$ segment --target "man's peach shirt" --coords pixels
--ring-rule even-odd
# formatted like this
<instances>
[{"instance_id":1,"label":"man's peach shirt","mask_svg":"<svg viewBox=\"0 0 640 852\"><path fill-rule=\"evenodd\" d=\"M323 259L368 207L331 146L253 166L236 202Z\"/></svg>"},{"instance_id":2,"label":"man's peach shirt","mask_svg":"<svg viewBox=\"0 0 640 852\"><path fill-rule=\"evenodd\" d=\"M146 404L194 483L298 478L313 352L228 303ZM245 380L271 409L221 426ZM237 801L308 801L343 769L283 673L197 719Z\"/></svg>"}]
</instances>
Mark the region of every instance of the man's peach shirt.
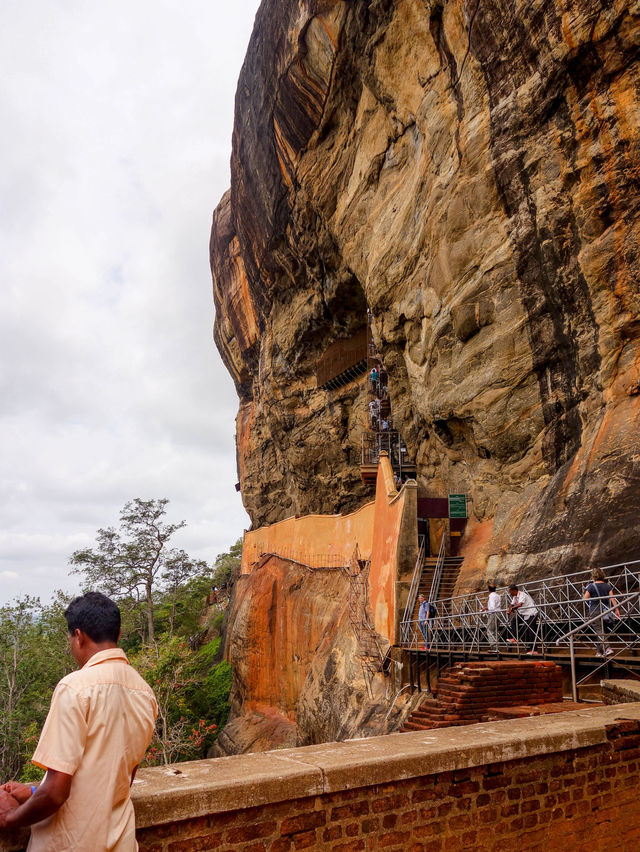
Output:
<instances>
[{"instance_id":1,"label":"man's peach shirt","mask_svg":"<svg viewBox=\"0 0 640 852\"><path fill-rule=\"evenodd\" d=\"M122 650L114 648L95 653L81 669L66 676L57 685L40 739L32 761L43 768L56 770L73 776L69 798L54 815L32 826L28 852L132 852L137 849L134 812L130 797L131 774L144 755L151 739L157 712L157 705L151 688L131 666Z\"/></svg>"}]
</instances>

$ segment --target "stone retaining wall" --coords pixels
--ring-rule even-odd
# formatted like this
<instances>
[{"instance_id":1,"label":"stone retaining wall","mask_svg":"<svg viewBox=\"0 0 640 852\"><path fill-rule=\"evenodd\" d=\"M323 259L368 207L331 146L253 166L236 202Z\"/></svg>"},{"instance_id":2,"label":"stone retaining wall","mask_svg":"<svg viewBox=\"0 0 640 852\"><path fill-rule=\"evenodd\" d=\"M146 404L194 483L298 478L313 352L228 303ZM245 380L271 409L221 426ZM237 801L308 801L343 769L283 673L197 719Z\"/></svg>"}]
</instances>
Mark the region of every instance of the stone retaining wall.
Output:
<instances>
[{"instance_id":1,"label":"stone retaining wall","mask_svg":"<svg viewBox=\"0 0 640 852\"><path fill-rule=\"evenodd\" d=\"M438 679L437 688L432 699L425 699L404 724L403 731L465 725L496 718L494 709L522 705L537 705L561 702L563 697L563 669L551 661L490 661L457 663L443 671Z\"/></svg>"},{"instance_id":2,"label":"stone retaining wall","mask_svg":"<svg viewBox=\"0 0 640 852\"><path fill-rule=\"evenodd\" d=\"M587 709L548 717L479 724L461 728L406 734L189 763L141 771L134 788L140 852L198 852L211 849L239 852L281 852L298 849L431 851L524 849L557 852L609 849L627 852L640 848L640 774L640 705L631 704ZM19 838L7 838L2 852L19 849Z\"/></svg>"},{"instance_id":3,"label":"stone retaining wall","mask_svg":"<svg viewBox=\"0 0 640 852\"><path fill-rule=\"evenodd\" d=\"M601 693L604 704L612 705L633 702L640 702L640 681L634 680L605 680L601 681Z\"/></svg>"}]
</instances>

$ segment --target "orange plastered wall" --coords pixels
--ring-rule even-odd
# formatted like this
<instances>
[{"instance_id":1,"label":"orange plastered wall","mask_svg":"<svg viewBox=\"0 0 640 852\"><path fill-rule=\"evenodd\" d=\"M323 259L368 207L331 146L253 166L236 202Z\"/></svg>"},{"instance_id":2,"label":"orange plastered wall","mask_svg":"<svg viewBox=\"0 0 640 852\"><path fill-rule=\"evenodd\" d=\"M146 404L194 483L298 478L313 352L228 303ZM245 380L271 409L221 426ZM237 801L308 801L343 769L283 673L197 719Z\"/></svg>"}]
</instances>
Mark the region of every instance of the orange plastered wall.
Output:
<instances>
[{"instance_id":1,"label":"orange plastered wall","mask_svg":"<svg viewBox=\"0 0 640 852\"><path fill-rule=\"evenodd\" d=\"M347 565L357 545L362 559L371 559L369 578L369 597L376 631L393 643L395 639L395 618L396 614L395 585L397 579L399 540L405 506L406 491L396 492L390 460L384 454L380 459L377 476L375 501L348 515L311 515L295 517L245 533L241 573L249 574L263 553L271 553L299 560L315 567L322 567L323 558L343 559Z\"/></svg>"},{"instance_id":2,"label":"orange plastered wall","mask_svg":"<svg viewBox=\"0 0 640 852\"><path fill-rule=\"evenodd\" d=\"M309 515L291 518L245 533L244 538L241 573L251 573L253 565L263 553L273 553L284 556L293 556L301 561L320 567L322 556L345 557L347 565L357 544L362 558L367 559L371 557L372 536L375 505L372 501L355 512L347 515Z\"/></svg>"},{"instance_id":3,"label":"orange plastered wall","mask_svg":"<svg viewBox=\"0 0 640 852\"><path fill-rule=\"evenodd\" d=\"M375 512L373 527L373 538L369 584L370 603L374 618L374 625L377 632L394 644L395 638L395 615L396 605L395 592L398 569L398 552L405 502L406 492L403 488L399 493L395 490L392 468L389 459L383 456L380 460L377 474Z\"/></svg>"}]
</instances>

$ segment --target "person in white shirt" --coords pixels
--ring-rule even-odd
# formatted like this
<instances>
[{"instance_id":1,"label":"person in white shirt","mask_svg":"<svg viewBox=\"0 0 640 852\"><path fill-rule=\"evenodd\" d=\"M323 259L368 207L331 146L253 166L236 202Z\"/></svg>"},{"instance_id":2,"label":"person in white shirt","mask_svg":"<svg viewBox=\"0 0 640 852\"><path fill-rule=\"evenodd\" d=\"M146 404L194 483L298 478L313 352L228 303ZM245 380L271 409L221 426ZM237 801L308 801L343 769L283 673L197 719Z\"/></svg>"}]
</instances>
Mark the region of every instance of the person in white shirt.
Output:
<instances>
[{"instance_id":1,"label":"person in white shirt","mask_svg":"<svg viewBox=\"0 0 640 852\"><path fill-rule=\"evenodd\" d=\"M373 429L377 429L380 411L380 401L376 396L369 404L369 411L370 415L371 425Z\"/></svg>"},{"instance_id":2,"label":"person in white shirt","mask_svg":"<svg viewBox=\"0 0 640 852\"><path fill-rule=\"evenodd\" d=\"M496 587L493 581L488 581L487 586L489 593L487 605L487 638L492 650L498 653L498 623L499 613L502 607L502 600L500 594L496 592Z\"/></svg>"},{"instance_id":3,"label":"person in white shirt","mask_svg":"<svg viewBox=\"0 0 640 852\"><path fill-rule=\"evenodd\" d=\"M528 654L535 654L536 629L538 610L531 596L524 590L519 590L518 586L514 584L508 588L511 599L507 612L508 617L515 613L512 623L512 630L516 638L509 641L522 641L531 645Z\"/></svg>"}]
</instances>

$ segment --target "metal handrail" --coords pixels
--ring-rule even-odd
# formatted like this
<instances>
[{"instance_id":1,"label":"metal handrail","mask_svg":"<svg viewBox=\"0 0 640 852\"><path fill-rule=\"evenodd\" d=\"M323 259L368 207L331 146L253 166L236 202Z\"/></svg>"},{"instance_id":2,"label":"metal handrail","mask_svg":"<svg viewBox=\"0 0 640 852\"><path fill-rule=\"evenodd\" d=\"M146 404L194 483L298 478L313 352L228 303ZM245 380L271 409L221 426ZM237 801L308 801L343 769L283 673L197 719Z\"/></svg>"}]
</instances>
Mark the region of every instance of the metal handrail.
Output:
<instances>
[{"instance_id":1,"label":"metal handrail","mask_svg":"<svg viewBox=\"0 0 640 852\"><path fill-rule=\"evenodd\" d=\"M557 639L555 644L557 645L564 640L569 639L569 645L571 672L572 688L572 697L575 703L578 701L578 696L576 674L575 658L574 635L588 627L592 624L599 621L601 625L601 632L604 637L604 619L609 614L620 608L621 602L624 607L623 599L640 598L640 592L635 592L624 596L620 600L613 598L617 601L605 610L601 609L597 614Z\"/></svg>"},{"instance_id":2,"label":"metal handrail","mask_svg":"<svg viewBox=\"0 0 640 852\"><path fill-rule=\"evenodd\" d=\"M522 612L508 624L505 607L498 611L498 643L503 645L510 640L526 642L532 652L544 652L553 645L568 644L574 636L605 615L604 611L591 617L586 610L587 604L583 597L585 585L579 581L587 571L578 574L555 577L520 587L532 594L537 613L530 620L523 620ZM434 650L461 652L495 651L487 636L486 593L475 593L432 601L437 605L437 615L429 621L431 637L430 645ZM640 648L640 570L632 571L640 562L623 563L624 571L608 577L618 603L624 609L625 617L619 621L610 644L626 648ZM420 641L419 624L405 619L400 630L405 646L416 647Z\"/></svg>"},{"instance_id":3,"label":"metal handrail","mask_svg":"<svg viewBox=\"0 0 640 852\"><path fill-rule=\"evenodd\" d=\"M591 569L584 569L580 571L567 574L554 576L537 580L531 580L526 582L526 587L530 594L534 594L544 587L549 587L566 583L570 586L575 585L581 580L590 580L591 574ZM625 569L623 573L627 573L635 579L640 586L640 560L633 560L602 567L604 568L600 569L605 573L617 568ZM499 593L503 593L508 591L508 585L496 587ZM467 598L469 594L461 594L446 600L451 600ZM637 573L628 570L632 566L637 566ZM524 588L525 583L518 583L519 587Z\"/></svg>"},{"instance_id":4,"label":"metal handrail","mask_svg":"<svg viewBox=\"0 0 640 852\"><path fill-rule=\"evenodd\" d=\"M555 643L557 646L563 640L565 640L597 621L603 619L609 614L613 612L621 606L623 600L635 598L640 598L640 592L634 592L616 599L617 603L612 605L605 610L602 610L588 620L583 622L579 625L557 639ZM589 600L600 600L597 598L593 598Z\"/></svg>"},{"instance_id":5,"label":"metal handrail","mask_svg":"<svg viewBox=\"0 0 640 852\"><path fill-rule=\"evenodd\" d=\"M434 571L429 597L429 602L433 604L438 594L444 562L444 557L446 545L446 531L443 530L437 559Z\"/></svg>"},{"instance_id":6,"label":"metal handrail","mask_svg":"<svg viewBox=\"0 0 640 852\"><path fill-rule=\"evenodd\" d=\"M413 611L424 564L425 544L425 536L419 536L420 545L418 555L414 568L408 597L404 612L402 623L404 625L410 621L410 617ZM408 641L408 633L405 628L402 634L403 641Z\"/></svg>"}]
</instances>

